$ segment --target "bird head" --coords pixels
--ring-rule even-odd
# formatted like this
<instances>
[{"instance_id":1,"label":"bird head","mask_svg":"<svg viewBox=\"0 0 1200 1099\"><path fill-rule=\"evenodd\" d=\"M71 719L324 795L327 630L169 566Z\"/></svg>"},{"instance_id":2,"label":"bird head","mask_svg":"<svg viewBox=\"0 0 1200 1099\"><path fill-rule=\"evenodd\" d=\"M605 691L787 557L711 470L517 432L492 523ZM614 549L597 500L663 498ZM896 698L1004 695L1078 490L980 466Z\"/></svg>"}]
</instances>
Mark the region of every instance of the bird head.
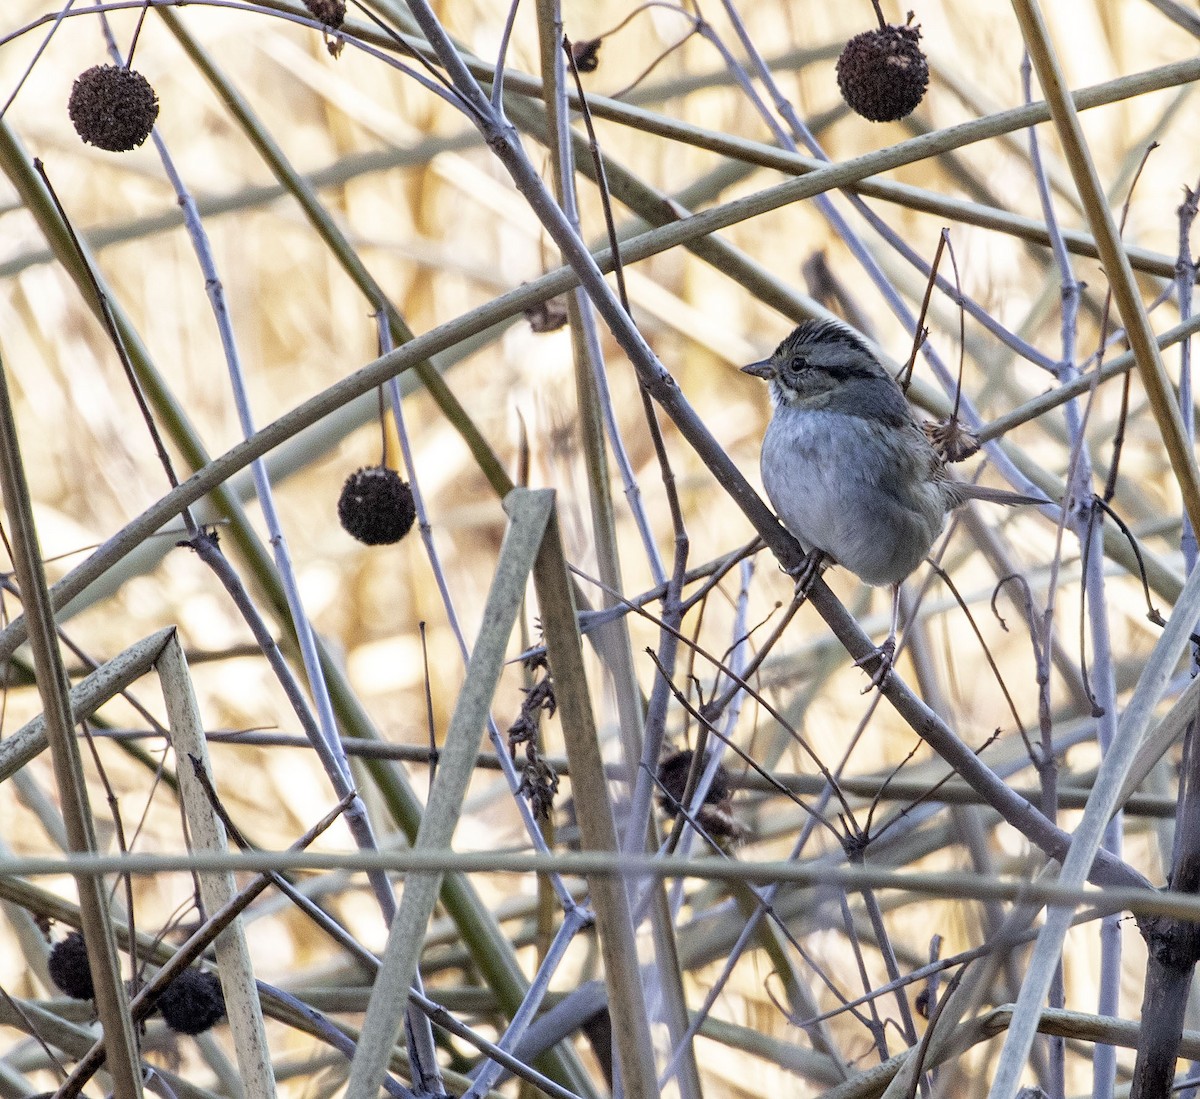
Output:
<instances>
[{"instance_id":1,"label":"bird head","mask_svg":"<svg viewBox=\"0 0 1200 1099\"><path fill-rule=\"evenodd\" d=\"M743 372L767 381L770 385L773 399L778 403L792 404L812 401L854 382L891 381L890 376L862 338L847 326L835 321L811 320L798 325L778 346L769 358L740 368Z\"/></svg>"}]
</instances>

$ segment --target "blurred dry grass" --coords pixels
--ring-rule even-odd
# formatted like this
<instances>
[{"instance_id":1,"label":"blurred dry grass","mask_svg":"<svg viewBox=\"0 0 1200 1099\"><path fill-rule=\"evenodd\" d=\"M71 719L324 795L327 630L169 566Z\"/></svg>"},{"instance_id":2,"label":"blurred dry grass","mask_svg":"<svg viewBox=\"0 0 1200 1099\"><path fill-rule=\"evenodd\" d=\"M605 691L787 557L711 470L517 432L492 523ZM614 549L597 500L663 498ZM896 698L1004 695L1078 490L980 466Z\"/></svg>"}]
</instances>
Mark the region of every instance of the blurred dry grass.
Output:
<instances>
[{"instance_id":1,"label":"blurred dry grass","mask_svg":"<svg viewBox=\"0 0 1200 1099\"><path fill-rule=\"evenodd\" d=\"M191 4L182 15L300 169L313 172L443 137L449 147L419 164L356 173L320 195L416 333L457 316L555 265L555 251L494 160L458 116L406 78L350 49L334 61L317 33L263 16ZM229 199L229 210L205 219L245 360L255 415L261 426L376 356L369 307L288 200L238 202L272 178L160 21L148 17L135 60L159 92L160 129L197 200ZM55 578L167 490L108 341L8 185L0 180L0 344L13 389L44 550ZM81 145L63 109L74 75L104 55L94 17L66 19L5 119L47 170L77 230L121 236L97 251L104 274L214 456L240 438L222 356L192 251L182 228L142 228L176 209L150 146L119 158ZM420 623L426 623L434 728L444 731L462 678L461 664L418 540L380 551L357 546L337 525L333 505L345 474L380 457L369 404L363 425L321 451L296 456L297 471L278 483L278 502L309 614L341 656L354 687L386 740L427 744ZM635 313L650 341L715 435L757 484L758 443L769 414L765 392L733 367L766 352L791 324L691 254L673 250L629 271ZM164 624L177 623L190 653L203 712L211 728L294 730L295 720L262 660L238 653L251 636L200 561L165 540L118 589L63 623L73 640L100 662ZM595 570L567 331L539 336L519 321L448 373L450 387L511 471L522 421L532 446L532 484L558 487L570 557L587 573ZM1195 98L1190 88L1152 93L1083 116L1102 179L1119 205L1147 139L1158 140L1131 202L1126 240L1174 258L1181 186L1197 181ZM474 636L505 524L500 506L460 439L422 392L405 403L435 537L468 639ZM957 5L925 0L918 12L935 76L915 125L938 128L1020 103L1020 36L1003 0ZM864 714L860 675L829 649L820 619L803 609L762 673L769 693L831 764ZM1196 42L1141 0L1046 5L1073 87L1194 56ZM310 752L215 746L217 783L233 817L262 845L284 846L333 800ZM1058 276L1045 250L964 224L952 233L965 291L1007 326L1056 356ZM822 251L893 357L907 356L906 337L810 202L744 222L722 234L785 284L800 286L803 262ZM663 60L638 90L647 106L712 130L770 140L709 47L695 38ZM895 172L901 182L1042 219L1021 134ZM1178 494L1136 381L1118 508L1178 573ZM928 633L955 728L972 744L1012 724L960 613L930 613ZM766 55L835 45L871 23L870 5L746 0L745 25ZM251 928L260 975L290 987L356 980L294 912L266 905ZM753 534L694 455L667 429L695 564L727 552ZM721 157L600 120L603 150L661 191L677 192L721 165ZM628 86L687 29L678 13L654 7L607 42L587 88L606 94ZM1050 384L969 321L966 388L989 419ZM100 752L128 823L150 806L137 848L175 850L181 843L174 799L114 746ZM670 549L671 529L631 372L611 341L606 347L616 408L660 546ZM917 965L936 927L949 954L979 941L977 905L925 902L889 917L889 928ZM707 1095L810 1094L819 1090L720 1046L701 1042ZM791 1042L802 1038L766 997L770 964L760 956L743 964L715 1007L718 1016ZM478 779L455 842L463 849L523 845L519 822L493 771ZM1128 671L1155 641L1134 582L1109 587L1114 650ZM979 622L1029 721L1035 721L1029 642L1020 629L1006 635L977 602ZM1054 528L1036 515L993 517L1039 593L1054 549ZM507 5L479 0L442 6L447 25L478 56L494 58ZM860 739L848 772L875 772L906 757L916 739L881 709ZM0 788L0 833L11 853L54 852L24 789ZM879 127L841 113L820 135L831 159L846 159L908 136L905 123ZM777 75L804 118L838 107L831 60ZM777 798L743 813L760 836L746 857L784 857L799 821ZM178 875L137 881L139 926L160 927L191 891ZM1094 1010L1095 936L1079 930L1068 949L1068 1006ZM1011 434L1035 463L1061 477L1068 449L1053 415ZM572 38L588 38L620 22L632 6L568 1L563 16ZM944 218L877 203L889 225L929 258ZM749 624L761 622L790 597L790 582L762 558L750 592ZM947 551L961 590L985 601L996 578L962 536ZM0 953L0 985L17 997L50 992L11 937ZM824 971L854 980L846 936L797 923ZM333 903L369 947L383 942L368 894L344 889ZM626 506L617 510L627 592L652 586ZM711 652L730 643L734 579L708 604L702 636ZM1041 128L1063 226L1083 225L1054 137ZM1100 466L1108 460L1119 397L1111 386L1100 392L1089 426ZM1069 549L1060 605L1063 642L1076 657L1078 554ZM40 30L0 48L0 88L7 94L30 61ZM1094 347L1103 275L1094 261L1076 263L1094 310L1083 315L1079 346ZM509 64L537 71L533 5L520 10ZM1162 879L1155 833L1134 822L1125 858ZM837 573L830 582L851 607L883 614L886 600ZM956 360L957 313L937 301L933 340L950 363ZM31 687L14 687L5 698L6 731L41 709ZM917 300L925 280L871 238L882 265ZM1019 866L1026 847L1003 829L991 833L998 871ZM870 1054L866 1031L844 1016L833 1030L850 1059ZM1142 942L1126 932L1127 1006L1137 1004ZM911 866L963 868L965 852L945 841ZM43 14L47 4L7 0L0 33ZM750 706L742 730L752 753L778 737ZM517 712L521 678L507 674L494 710L502 724ZM481 878L490 902L531 892L529 880ZM583 194L584 234L597 240L603 227L593 188ZM984 1094L981 1054L972 1081L964 1061L954 1094ZM725 190L725 198L773 183L776 174L758 170ZM28 786L54 791L48 757L27 767ZM786 748L773 758L780 771L812 771L799 752ZM657 641L650 624L631 621L635 654ZM115 703L104 715L116 727L140 722L133 710ZM1089 1087L1086 1061L1073 1059L1068 1093ZM113 13L117 41L128 43L136 13ZM689 976L695 1003L716 971L710 965ZM1087 743L1068 758L1082 772L1096 763ZM676 81L711 74L710 85L676 94ZM320 1078L300 1078L288 1094L321 1093ZM312 1048L279 1032L281 1057ZM1153 314L1160 332L1178 319L1169 303ZM728 26L716 5L706 15L729 42ZM349 839L336 828L323 843L344 849ZM649 691L654 668L641 659L638 676ZM138 698L158 712L156 692L145 686ZM870 980L885 980L872 951Z\"/></svg>"}]
</instances>

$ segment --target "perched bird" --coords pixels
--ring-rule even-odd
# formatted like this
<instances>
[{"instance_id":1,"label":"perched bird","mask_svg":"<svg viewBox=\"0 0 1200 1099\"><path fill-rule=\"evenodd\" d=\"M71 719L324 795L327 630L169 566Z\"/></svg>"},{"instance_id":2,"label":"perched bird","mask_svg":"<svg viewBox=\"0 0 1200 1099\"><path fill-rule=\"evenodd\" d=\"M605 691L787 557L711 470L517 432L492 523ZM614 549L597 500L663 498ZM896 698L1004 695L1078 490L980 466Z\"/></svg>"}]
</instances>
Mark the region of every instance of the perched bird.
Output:
<instances>
[{"instance_id":1,"label":"perched bird","mask_svg":"<svg viewBox=\"0 0 1200 1099\"><path fill-rule=\"evenodd\" d=\"M781 342L769 359L747 365L742 370L769 383L774 410L760 453L764 489L783 523L810 553L798 585L812 581L824 557L845 567L869 584L893 586L892 632L880 650L880 666L871 680L874 686L885 682L894 652L900 583L919 565L942 530L947 513L970 499L1010 504L1044 504L1046 500L950 479L945 463L914 416L898 383L853 329L834 321L805 321Z\"/></svg>"}]
</instances>

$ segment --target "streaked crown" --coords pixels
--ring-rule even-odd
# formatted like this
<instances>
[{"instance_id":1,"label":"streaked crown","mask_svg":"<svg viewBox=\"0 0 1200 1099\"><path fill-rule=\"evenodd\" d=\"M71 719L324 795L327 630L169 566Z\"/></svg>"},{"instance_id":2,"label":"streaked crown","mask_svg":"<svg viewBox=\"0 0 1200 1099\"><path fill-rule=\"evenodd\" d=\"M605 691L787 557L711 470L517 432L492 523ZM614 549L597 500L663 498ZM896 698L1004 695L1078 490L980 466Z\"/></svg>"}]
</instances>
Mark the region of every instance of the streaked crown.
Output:
<instances>
[{"instance_id":1,"label":"streaked crown","mask_svg":"<svg viewBox=\"0 0 1200 1099\"><path fill-rule=\"evenodd\" d=\"M857 377L871 377L886 372L863 338L848 326L834 320L810 320L800 324L778 345L770 360L780 374L795 373L808 368L826 371L839 381Z\"/></svg>"}]
</instances>

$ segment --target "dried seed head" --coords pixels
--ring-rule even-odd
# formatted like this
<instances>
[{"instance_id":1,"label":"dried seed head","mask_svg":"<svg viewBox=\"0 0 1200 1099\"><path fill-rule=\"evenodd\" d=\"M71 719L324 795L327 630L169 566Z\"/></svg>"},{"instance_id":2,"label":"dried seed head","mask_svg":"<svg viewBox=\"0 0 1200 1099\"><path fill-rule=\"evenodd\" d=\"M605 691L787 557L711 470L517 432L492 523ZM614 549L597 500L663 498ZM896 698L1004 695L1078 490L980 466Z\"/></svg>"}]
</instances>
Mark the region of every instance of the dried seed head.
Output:
<instances>
[{"instance_id":1,"label":"dried seed head","mask_svg":"<svg viewBox=\"0 0 1200 1099\"><path fill-rule=\"evenodd\" d=\"M686 789L686 785L694 754L690 748L671 753L659 762L658 777L662 790L660 799L664 812L674 817L679 811ZM729 774L723 766L719 766L705 798L707 804L716 805L727 800L730 796Z\"/></svg>"},{"instance_id":2,"label":"dried seed head","mask_svg":"<svg viewBox=\"0 0 1200 1099\"><path fill-rule=\"evenodd\" d=\"M577 71L581 73L591 73L597 70L600 62L599 53L602 42L601 38L588 39L572 42L572 57Z\"/></svg>"},{"instance_id":3,"label":"dried seed head","mask_svg":"<svg viewBox=\"0 0 1200 1099\"><path fill-rule=\"evenodd\" d=\"M332 29L337 29L342 25L346 14L346 5L345 0L303 0L305 7L309 10L313 17Z\"/></svg>"},{"instance_id":4,"label":"dried seed head","mask_svg":"<svg viewBox=\"0 0 1200 1099\"><path fill-rule=\"evenodd\" d=\"M337 505L338 517L344 529L356 539L368 545L392 544L398 541L412 528L415 518L415 505L411 489L394 470L378 466L362 468L349 476L344 485Z\"/></svg>"},{"instance_id":5,"label":"dried seed head","mask_svg":"<svg viewBox=\"0 0 1200 1099\"><path fill-rule=\"evenodd\" d=\"M87 70L75 80L68 103L68 113L79 136L86 142L109 151L129 151L142 144L153 128L159 109L157 96L146 78L137 71L114 65L97 65Z\"/></svg>"},{"instance_id":6,"label":"dried seed head","mask_svg":"<svg viewBox=\"0 0 1200 1099\"><path fill-rule=\"evenodd\" d=\"M723 765L719 765L695 821L708 837L723 848L735 845L747 836L747 829L733 814L729 773ZM658 778L662 786L660 793L660 806L669 817L676 817L681 810L688 777L694 754L690 748L665 756L659 763Z\"/></svg>"},{"instance_id":7,"label":"dried seed head","mask_svg":"<svg viewBox=\"0 0 1200 1099\"><path fill-rule=\"evenodd\" d=\"M562 328L568 323L569 317L567 305L564 298L558 297L540 302L524 310L524 315L534 333L545 333L557 331Z\"/></svg>"},{"instance_id":8,"label":"dried seed head","mask_svg":"<svg viewBox=\"0 0 1200 1099\"><path fill-rule=\"evenodd\" d=\"M93 983L88 964L87 948L82 934L75 930L52 948L48 960L48 968L50 976L56 986L67 995L76 999L92 999L94 994Z\"/></svg>"},{"instance_id":9,"label":"dried seed head","mask_svg":"<svg viewBox=\"0 0 1200 1099\"><path fill-rule=\"evenodd\" d=\"M979 451L981 445L976 434L957 419L948 419L937 423L927 421L922 424L923 431L943 461L949 463L961 462Z\"/></svg>"},{"instance_id":10,"label":"dried seed head","mask_svg":"<svg viewBox=\"0 0 1200 1099\"><path fill-rule=\"evenodd\" d=\"M855 112L872 121L882 122L899 120L911 113L921 101L928 84L928 66L926 58L919 46L920 29L913 25L889 25L858 34L846 44L837 62L837 81L844 99Z\"/></svg>"},{"instance_id":11,"label":"dried seed head","mask_svg":"<svg viewBox=\"0 0 1200 1099\"><path fill-rule=\"evenodd\" d=\"M157 1006L168 1026L176 1032L192 1035L201 1033L209 1029L225 1016L225 1004L219 979L212 972L188 969L178 975L160 994Z\"/></svg>"}]
</instances>

